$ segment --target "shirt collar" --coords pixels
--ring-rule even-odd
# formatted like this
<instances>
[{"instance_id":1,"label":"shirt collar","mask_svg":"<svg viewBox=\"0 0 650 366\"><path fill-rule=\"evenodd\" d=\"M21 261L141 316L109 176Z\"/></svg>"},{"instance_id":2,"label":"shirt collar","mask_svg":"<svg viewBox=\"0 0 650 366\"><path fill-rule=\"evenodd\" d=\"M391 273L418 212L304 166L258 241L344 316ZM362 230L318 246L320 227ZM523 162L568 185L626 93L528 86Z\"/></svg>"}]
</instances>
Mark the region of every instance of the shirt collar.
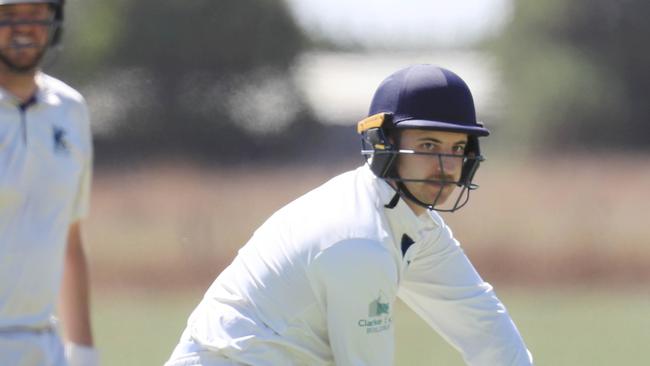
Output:
<instances>
[{"instance_id":1,"label":"shirt collar","mask_svg":"<svg viewBox=\"0 0 650 366\"><path fill-rule=\"evenodd\" d=\"M50 86L47 77L44 73L40 72L36 75L36 82L38 87L36 95L38 101L41 101L47 104L54 105L60 104L61 100L59 97Z\"/></svg>"},{"instance_id":2,"label":"shirt collar","mask_svg":"<svg viewBox=\"0 0 650 366\"><path fill-rule=\"evenodd\" d=\"M60 103L60 99L49 86L45 74L40 72L35 75L37 89L35 95L36 100L36 104L43 102L47 104L55 105ZM20 104L19 100L11 93L4 88L0 87L0 101L16 105Z\"/></svg>"},{"instance_id":3,"label":"shirt collar","mask_svg":"<svg viewBox=\"0 0 650 366\"><path fill-rule=\"evenodd\" d=\"M0 101L4 102L5 103L18 104L18 102L15 96L7 91L7 90L1 87L0 88Z\"/></svg>"},{"instance_id":4,"label":"shirt collar","mask_svg":"<svg viewBox=\"0 0 650 366\"><path fill-rule=\"evenodd\" d=\"M396 193L395 189L392 187L383 179L376 177L367 164L364 167L364 174L371 179L378 195L378 205L383 211L393 232L394 239L398 242L405 233L416 241L420 240L426 233L431 231L438 227L440 223L436 219L437 213L427 210L418 217L406 203L403 198L400 197L396 206L391 209L385 207L393 198Z\"/></svg>"}]
</instances>

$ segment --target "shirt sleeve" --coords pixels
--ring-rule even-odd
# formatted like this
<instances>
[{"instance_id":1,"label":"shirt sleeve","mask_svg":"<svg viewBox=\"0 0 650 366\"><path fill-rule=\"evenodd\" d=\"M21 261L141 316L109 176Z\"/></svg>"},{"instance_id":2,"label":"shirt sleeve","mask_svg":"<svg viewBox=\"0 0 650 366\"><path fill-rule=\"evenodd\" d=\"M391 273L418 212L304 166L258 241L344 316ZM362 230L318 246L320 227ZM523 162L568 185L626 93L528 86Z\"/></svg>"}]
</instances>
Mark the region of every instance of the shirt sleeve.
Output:
<instances>
[{"instance_id":1,"label":"shirt sleeve","mask_svg":"<svg viewBox=\"0 0 650 366\"><path fill-rule=\"evenodd\" d=\"M92 137L87 106L83 100L80 105L78 118L81 138L83 139L82 144L83 154L83 162L79 180L78 187L72 212L71 223L72 223L87 216L89 209L90 194L93 169L93 150Z\"/></svg>"},{"instance_id":2,"label":"shirt sleeve","mask_svg":"<svg viewBox=\"0 0 650 366\"><path fill-rule=\"evenodd\" d=\"M339 366L393 366L394 342L392 321L393 307L397 294L397 264L392 254L377 242L371 240L355 239L338 243L320 253L313 263L314 274L317 280L319 297L326 317L328 337L335 364Z\"/></svg>"},{"instance_id":3,"label":"shirt sleeve","mask_svg":"<svg viewBox=\"0 0 650 366\"><path fill-rule=\"evenodd\" d=\"M440 230L440 234L428 243L424 243L405 271L398 295L412 310L420 316L459 352L468 365L503 365L532 365L532 358L505 307L496 296L491 286L483 281L453 237L449 229L445 224Z\"/></svg>"}]
</instances>

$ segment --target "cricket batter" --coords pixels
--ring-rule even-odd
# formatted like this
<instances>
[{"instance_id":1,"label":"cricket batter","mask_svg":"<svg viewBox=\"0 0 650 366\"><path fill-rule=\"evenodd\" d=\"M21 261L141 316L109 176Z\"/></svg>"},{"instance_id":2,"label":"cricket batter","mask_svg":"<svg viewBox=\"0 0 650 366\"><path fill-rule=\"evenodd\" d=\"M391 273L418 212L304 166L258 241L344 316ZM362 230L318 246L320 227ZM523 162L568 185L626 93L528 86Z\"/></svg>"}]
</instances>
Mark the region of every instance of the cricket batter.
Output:
<instances>
[{"instance_id":1,"label":"cricket batter","mask_svg":"<svg viewBox=\"0 0 650 366\"><path fill-rule=\"evenodd\" d=\"M532 358L511 318L489 284L482 280L437 211L455 211L467 202L469 191L478 187L471 181L482 159L478 137L490 134L476 119L472 96L466 84L453 72L429 65L415 65L396 72L382 82L372 100L369 116L357 124L364 143L362 153L369 158L366 165L336 177L279 210L256 231L231 264L216 279L192 314L167 366L215 366L238 365L271 366L308 365L373 366L392 365L394 361L393 315L395 300L399 297L458 351L468 365L499 366L532 365Z\"/></svg>"},{"instance_id":2,"label":"cricket batter","mask_svg":"<svg viewBox=\"0 0 650 366\"><path fill-rule=\"evenodd\" d=\"M80 94L62 82L41 72L39 65L48 48L59 43L63 18L63 0L0 0L0 366L97 366L98 358L93 346L89 317L87 268L81 238L81 219L87 214L91 174L91 138L86 104ZM58 311L66 333L64 346L53 323L53 315Z\"/></svg>"}]
</instances>

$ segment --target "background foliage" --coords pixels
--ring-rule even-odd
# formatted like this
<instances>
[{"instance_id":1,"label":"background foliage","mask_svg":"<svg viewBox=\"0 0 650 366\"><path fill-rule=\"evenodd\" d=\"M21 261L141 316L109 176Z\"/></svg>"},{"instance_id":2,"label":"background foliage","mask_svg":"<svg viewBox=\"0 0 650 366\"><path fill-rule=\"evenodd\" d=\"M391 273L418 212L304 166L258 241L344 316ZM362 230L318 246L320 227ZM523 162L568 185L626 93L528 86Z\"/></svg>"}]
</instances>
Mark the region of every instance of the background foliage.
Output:
<instances>
[{"instance_id":1,"label":"background foliage","mask_svg":"<svg viewBox=\"0 0 650 366\"><path fill-rule=\"evenodd\" d=\"M193 1L187 2L141 0L89 1L71 0L66 9L65 51L60 53L52 71L80 88L89 99L94 117L98 163L145 160L154 157L182 158L223 163L295 159L313 156L325 148L330 154L351 151L350 131L320 124L297 88L291 69L302 53L318 49L337 50L336 44L317 36L308 36L297 24L284 1L256 0ZM645 45L650 26L643 16L650 11L650 4L642 0L609 1L605 0L547 1L513 0L511 20L502 32L482 44L483 53L495 55L502 84L499 89L503 99L500 123L495 126L501 139L499 146L516 148L520 151L575 151L648 150L650 104L645 100L650 90L650 51ZM354 51L354 45L345 44L346 51Z\"/></svg>"},{"instance_id":2,"label":"background foliage","mask_svg":"<svg viewBox=\"0 0 650 366\"><path fill-rule=\"evenodd\" d=\"M54 66L54 73L79 86L89 100L97 126L95 142L98 164L141 161L151 158L170 158L229 163L236 163L240 161L281 159L324 146L322 137L337 133L316 121L296 87L291 74L291 68L297 56L309 47L309 41L297 26L283 1L253 0L193 1L190 6L185 2L143 0L139 1L120 0L113 2L91 1L71 1L67 8L66 33L66 48Z\"/></svg>"},{"instance_id":3,"label":"background foliage","mask_svg":"<svg viewBox=\"0 0 650 366\"><path fill-rule=\"evenodd\" d=\"M645 46L650 29L645 14L650 13L650 3L641 0L610 1L606 0L548 1L516 0L511 22L491 46L499 60L505 85L507 104L505 111L508 137L539 150L577 151L648 150L650 126L647 122L650 106L646 99L650 89L650 49Z\"/></svg>"}]
</instances>

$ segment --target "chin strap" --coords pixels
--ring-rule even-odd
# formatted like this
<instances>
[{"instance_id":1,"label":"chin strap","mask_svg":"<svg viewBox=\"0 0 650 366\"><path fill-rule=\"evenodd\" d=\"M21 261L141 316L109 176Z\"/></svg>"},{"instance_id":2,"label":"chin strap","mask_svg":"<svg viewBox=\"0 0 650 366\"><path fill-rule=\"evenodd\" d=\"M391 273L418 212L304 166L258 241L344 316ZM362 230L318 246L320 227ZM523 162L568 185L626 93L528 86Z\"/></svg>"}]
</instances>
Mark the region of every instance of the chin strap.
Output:
<instances>
[{"instance_id":1,"label":"chin strap","mask_svg":"<svg viewBox=\"0 0 650 366\"><path fill-rule=\"evenodd\" d=\"M399 190L395 192L394 196L393 196L388 204L384 205L385 208L392 209L396 206L398 202L400 197L400 193Z\"/></svg>"},{"instance_id":2,"label":"chin strap","mask_svg":"<svg viewBox=\"0 0 650 366\"><path fill-rule=\"evenodd\" d=\"M427 209L431 209L433 207L422 202L415 197L401 181L396 181L395 183L397 187L394 187L395 193L391 199L388 203L384 205L385 208L392 209L398 204L400 198L403 197L410 200L419 205Z\"/></svg>"}]
</instances>

